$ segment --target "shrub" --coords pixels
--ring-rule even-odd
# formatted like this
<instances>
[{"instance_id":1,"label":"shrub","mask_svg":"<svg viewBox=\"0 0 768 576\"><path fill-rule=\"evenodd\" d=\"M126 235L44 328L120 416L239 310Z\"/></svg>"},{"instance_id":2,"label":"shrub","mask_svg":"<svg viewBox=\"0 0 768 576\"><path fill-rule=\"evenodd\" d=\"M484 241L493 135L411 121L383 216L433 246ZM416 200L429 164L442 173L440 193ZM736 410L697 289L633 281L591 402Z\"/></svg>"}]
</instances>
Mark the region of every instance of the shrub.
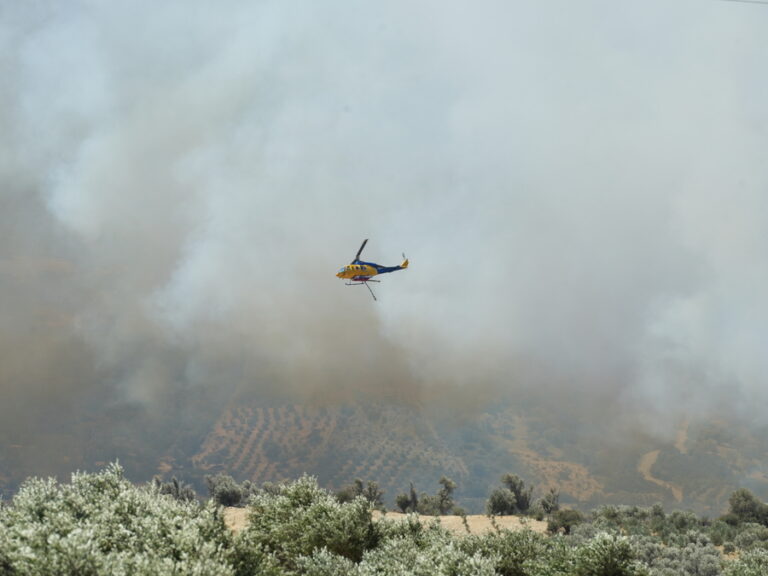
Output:
<instances>
[{"instance_id":1,"label":"shrub","mask_svg":"<svg viewBox=\"0 0 768 576\"><path fill-rule=\"evenodd\" d=\"M243 539L276 558L282 566L292 569L297 568L299 556L309 556L325 547L331 553L359 562L365 550L373 547L378 543L379 534L372 520L368 502L362 496L348 503L341 503L330 493L320 488L315 478L305 476L294 482L277 486L274 493L263 491L253 496L251 500L248 527L243 532Z\"/></svg>"},{"instance_id":2,"label":"shrub","mask_svg":"<svg viewBox=\"0 0 768 576\"><path fill-rule=\"evenodd\" d=\"M720 546L732 540L736 530L725 522L718 520L712 524L709 531L712 542L715 546Z\"/></svg>"},{"instance_id":3,"label":"shrub","mask_svg":"<svg viewBox=\"0 0 768 576\"><path fill-rule=\"evenodd\" d=\"M758 549L747 552L741 555L738 559L728 563L725 569L725 576L763 576L768 573L768 551Z\"/></svg>"},{"instance_id":4,"label":"shrub","mask_svg":"<svg viewBox=\"0 0 768 576\"><path fill-rule=\"evenodd\" d=\"M733 539L734 544L739 548L744 550L759 546L765 546L765 543L768 542L768 528L760 524L752 523L744 523L739 528L738 532Z\"/></svg>"},{"instance_id":5,"label":"shrub","mask_svg":"<svg viewBox=\"0 0 768 576\"><path fill-rule=\"evenodd\" d=\"M356 497L363 496L376 510L384 510L383 499L384 492L379 487L378 483L371 481L365 483L360 479L355 479L353 484L345 486L335 494L340 503L345 503L353 501Z\"/></svg>"},{"instance_id":6,"label":"shrub","mask_svg":"<svg viewBox=\"0 0 768 576\"><path fill-rule=\"evenodd\" d=\"M324 548L314 553L311 557L302 557L298 559L298 571L303 576L356 576L359 574L358 565L346 558L333 554Z\"/></svg>"},{"instance_id":7,"label":"shrub","mask_svg":"<svg viewBox=\"0 0 768 576\"><path fill-rule=\"evenodd\" d=\"M399 494L396 498L396 505L403 513L416 512L424 515L435 516L456 513L460 510L456 506L453 499L453 493L456 488L456 483L446 476L442 476L439 481L440 487L435 495L424 493L418 496L412 482L409 493L405 493Z\"/></svg>"},{"instance_id":8,"label":"shrub","mask_svg":"<svg viewBox=\"0 0 768 576\"><path fill-rule=\"evenodd\" d=\"M384 574L403 576L495 576L494 559L486 556L478 551L470 552L460 546L457 540L444 531L434 530L425 532L426 539L421 542L421 546L416 546L413 541L407 538L386 539L377 549L366 552L359 566L359 576L378 576Z\"/></svg>"},{"instance_id":9,"label":"shrub","mask_svg":"<svg viewBox=\"0 0 768 576\"><path fill-rule=\"evenodd\" d=\"M481 535L473 535L465 537L461 544L468 554L479 554L485 557L494 559L496 573L502 576L528 576L527 566L530 562L547 556L546 537L529 530L517 531L501 530Z\"/></svg>"},{"instance_id":10,"label":"shrub","mask_svg":"<svg viewBox=\"0 0 768 576\"><path fill-rule=\"evenodd\" d=\"M768 524L768 506L762 502L751 492L747 489L741 488L732 493L729 499L730 515L740 523L749 522L755 523Z\"/></svg>"},{"instance_id":11,"label":"shrub","mask_svg":"<svg viewBox=\"0 0 768 576\"><path fill-rule=\"evenodd\" d=\"M192 501L198 499L193 487L179 480L175 476L168 482L163 482L161 478L155 476L152 483L153 488L160 494L164 495L168 495L178 500L187 501Z\"/></svg>"},{"instance_id":12,"label":"shrub","mask_svg":"<svg viewBox=\"0 0 768 576\"><path fill-rule=\"evenodd\" d=\"M636 558L645 566L649 568L654 576L721 576L721 569L722 557L720 553L702 533L690 533L689 542L676 545L666 545L654 538L643 536L632 538L632 545Z\"/></svg>"},{"instance_id":13,"label":"shrub","mask_svg":"<svg viewBox=\"0 0 768 576\"><path fill-rule=\"evenodd\" d=\"M551 514L558 511L560 509L559 504L559 492L556 488L551 488L547 494L539 500L540 505L543 510L544 514Z\"/></svg>"},{"instance_id":14,"label":"shrub","mask_svg":"<svg viewBox=\"0 0 768 576\"><path fill-rule=\"evenodd\" d=\"M23 484L10 506L0 509L0 566L3 574L45 575L146 574L231 574L230 556L232 537L215 505L202 506L196 502L184 502L160 495L150 487L135 487L124 478L122 468L114 463L98 474L76 473L68 485L60 485L54 480L30 479Z\"/></svg>"},{"instance_id":15,"label":"shrub","mask_svg":"<svg viewBox=\"0 0 768 576\"><path fill-rule=\"evenodd\" d=\"M597 536L578 549L576 553L574 576L638 576L648 573L636 564L632 549L627 538L603 533Z\"/></svg>"},{"instance_id":16,"label":"shrub","mask_svg":"<svg viewBox=\"0 0 768 576\"><path fill-rule=\"evenodd\" d=\"M210 498L220 505L229 507L245 505L250 494L239 485L231 476L223 474L218 474L214 476L206 476L205 480L208 490Z\"/></svg>"},{"instance_id":17,"label":"shrub","mask_svg":"<svg viewBox=\"0 0 768 576\"><path fill-rule=\"evenodd\" d=\"M430 516L436 516L440 515L440 501L438 496L422 493L419 498L416 510L420 514Z\"/></svg>"},{"instance_id":18,"label":"shrub","mask_svg":"<svg viewBox=\"0 0 768 576\"><path fill-rule=\"evenodd\" d=\"M551 533L556 533L562 530L565 535L569 535L571 532L573 527L583 522L584 519L582 514L578 510L568 509L559 510L548 520L547 530Z\"/></svg>"}]
</instances>

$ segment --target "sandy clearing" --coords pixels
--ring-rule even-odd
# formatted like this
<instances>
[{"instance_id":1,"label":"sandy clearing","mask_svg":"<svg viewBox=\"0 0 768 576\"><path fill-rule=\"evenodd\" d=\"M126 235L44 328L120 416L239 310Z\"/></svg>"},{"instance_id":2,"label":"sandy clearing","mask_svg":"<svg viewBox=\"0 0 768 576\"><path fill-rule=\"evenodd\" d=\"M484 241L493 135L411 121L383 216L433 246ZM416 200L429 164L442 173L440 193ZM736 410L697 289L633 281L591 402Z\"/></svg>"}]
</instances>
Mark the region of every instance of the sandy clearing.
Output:
<instances>
[{"instance_id":1,"label":"sandy clearing","mask_svg":"<svg viewBox=\"0 0 768 576\"><path fill-rule=\"evenodd\" d=\"M523 530L527 528L540 533L546 533L547 522L519 516L496 516L496 523L500 528L512 530ZM466 534L467 531L461 516L419 516L420 520L427 523L437 519L443 527L457 534ZM246 527L248 511L246 508L240 508L226 507L224 511L224 517L227 524L233 531L238 532ZM494 530L493 524L490 518L484 515L467 515L467 523L472 534L482 534ZM408 516L398 512L388 512L384 514L375 510L372 518L377 521L383 518L387 520L401 521Z\"/></svg>"},{"instance_id":2,"label":"sandy clearing","mask_svg":"<svg viewBox=\"0 0 768 576\"><path fill-rule=\"evenodd\" d=\"M495 521L499 528L516 531L528 528L538 533L546 533L547 527L547 522L519 516L496 516ZM422 522L430 522L436 519L445 528L457 534L466 534L467 530L461 516L448 515L444 516L418 516ZM467 523L471 534L481 534L495 530L492 519L485 515L466 515ZM374 520L379 520L383 518L388 520L403 521L408 515L397 512L388 512L384 514L375 511L373 515Z\"/></svg>"},{"instance_id":3,"label":"sandy clearing","mask_svg":"<svg viewBox=\"0 0 768 576\"><path fill-rule=\"evenodd\" d=\"M227 526L235 532L239 532L247 526L248 508L226 507L224 509L224 518Z\"/></svg>"}]
</instances>

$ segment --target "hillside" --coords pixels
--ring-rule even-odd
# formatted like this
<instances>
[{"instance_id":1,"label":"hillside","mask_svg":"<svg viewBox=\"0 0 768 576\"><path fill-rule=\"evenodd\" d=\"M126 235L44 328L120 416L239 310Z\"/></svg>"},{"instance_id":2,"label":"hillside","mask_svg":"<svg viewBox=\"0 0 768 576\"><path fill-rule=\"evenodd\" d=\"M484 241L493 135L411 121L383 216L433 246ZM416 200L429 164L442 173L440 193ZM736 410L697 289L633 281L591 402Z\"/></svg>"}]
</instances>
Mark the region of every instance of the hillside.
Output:
<instances>
[{"instance_id":1,"label":"hillside","mask_svg":"<svg viewBox=\"0 0 768 576\"><path fill-rule=\"evenodd\" d=\"M89 469L118 458L131 478L141 482L157 473L164 477L179 476L205 495L204 476L221 472L258 483L294 478L306 473L317 476L322 485L335 490L357 478L378 482L385 492L385 502L393 508L395 495L407 491L412 481L419 492L433 493L442 474L457 482L456 501L470 513L482 513L487 496L505 472L518 474L540 494L556 487L561 503L586 509L603 504L634 504L648 506L660 501L668 508L690 508L701 514L719 515L726 507L728 495L738 487L747 487L761 497L768 495L768 435L763 429L725 420L713 421L679 420L670 434L658 436L619 427L616 423L574 416L542 402L524 405L499 401L463 410L369 398L344 402L268 401L242 394L218 405L207 396L190 396L173 418L148 418L147 413L126 408L99 412L81 405L76 427L56 425L55 414L37 434L17 434L0 439L0 487L7 495L29 474L68 476L73 469Z\"/></svg>"},{"instance_id":2,"label":"hillside","mask_svg":"<svg viewBox=\"0 0 768 576\"><path fill-rule=\"evenodd\" d=\"M504 473L514 472L536 487L538 494L555 487L566 504L587 507L610 503L649 505L660 502L671 508L691 508L701 513L719 514L725 507L729 493L741 485L759 492L767 490L764 462L767 441L755 432L723 422L694 423L682 419L675 435L664 441L641 434L616 436L587 434L543 410L509 405L479 412L459 422L436 418L415 406L359 402L336 406L312 407L299 404L263 405L256 403L231 405L225 409L189 462L197 474L223 472L258 483L295 477L305 472L317 475L321 483L336 489L356 478L379 482L389 503L413 481L418 491L432 492L443 473L458 482L457 500L471 512L481 512L487 495Z\"/></svg>"}]
</instances>

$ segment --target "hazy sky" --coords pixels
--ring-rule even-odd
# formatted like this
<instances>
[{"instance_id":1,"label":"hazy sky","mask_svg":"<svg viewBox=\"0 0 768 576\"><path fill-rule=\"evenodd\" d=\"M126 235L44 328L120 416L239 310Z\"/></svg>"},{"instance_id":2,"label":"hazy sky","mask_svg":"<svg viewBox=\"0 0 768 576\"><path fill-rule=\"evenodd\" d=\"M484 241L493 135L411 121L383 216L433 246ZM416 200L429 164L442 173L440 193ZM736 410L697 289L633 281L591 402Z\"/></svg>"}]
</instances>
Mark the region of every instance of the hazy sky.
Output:
<instances>
[{"instance_id":1,"label":"hazy sky","mask_svg":"<svg viewBox=\"0 0 768 576\"><path fill-rule=\"evenodd\" d=\"M0 387L0 418L9 421L76 391L107 390L112 401L140 402L151 408L174 387L248 385L255 389L429 391L430 387L494 385L517 392L532 384L583 390L586 397L664 413L681 400L691 412L729 406L754 414L768 397L768 258L768 6L710 0L539 0L504 2L18 2L0 0ZM382 278L375 303L365 289L345 287L333 274L351 260L364 237L370 239L363 257L390 266L407 253L411 268Z\"/></svg>"}]
</instances>

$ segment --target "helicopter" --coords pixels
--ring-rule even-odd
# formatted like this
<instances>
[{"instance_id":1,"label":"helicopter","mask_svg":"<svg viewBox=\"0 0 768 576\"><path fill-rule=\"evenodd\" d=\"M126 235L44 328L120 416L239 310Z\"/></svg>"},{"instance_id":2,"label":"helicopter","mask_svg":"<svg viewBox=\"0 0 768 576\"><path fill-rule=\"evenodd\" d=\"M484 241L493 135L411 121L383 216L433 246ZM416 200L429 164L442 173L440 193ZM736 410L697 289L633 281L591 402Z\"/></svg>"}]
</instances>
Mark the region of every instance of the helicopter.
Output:
<instances>
[{"instance_id":1,"label":"helicopter","mask_svg":"<svg viewBox=\"0 0 768 576\"><path fill-rule=\"evenodd\" d=\"M353 261L349 264L340 268L336 275L339 278L349 280L345 284L349 286L356 285L365 285L370 292L374 300L377 300L375 295L368 282L379 282L379 280L374 280L372 277L377 275L396 271L406 269L410 263L403 253L403 261L400 265L388 267L369 262L364 262L359 259L362 252L368 241L369 240L365 238Z\"/></svg>"}]
</instances>

